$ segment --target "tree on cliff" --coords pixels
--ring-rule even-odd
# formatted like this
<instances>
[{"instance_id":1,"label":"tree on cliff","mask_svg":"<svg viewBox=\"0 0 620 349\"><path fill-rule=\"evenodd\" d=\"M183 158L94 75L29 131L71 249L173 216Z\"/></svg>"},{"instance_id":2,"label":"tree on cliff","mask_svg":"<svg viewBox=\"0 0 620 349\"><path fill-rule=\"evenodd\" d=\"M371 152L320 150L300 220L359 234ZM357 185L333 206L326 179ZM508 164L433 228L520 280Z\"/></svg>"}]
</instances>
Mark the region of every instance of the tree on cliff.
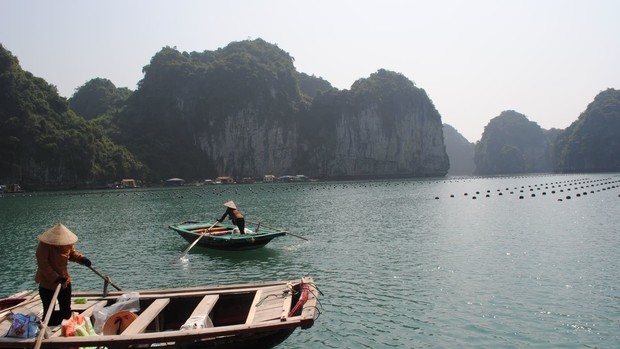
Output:
<instances>
[{"instance_id":1,"label":"tree on cliff","mask_svg":"<svg viewBox=\"0 0 620 349\"><path fill-rule=\"evenodd\" d=\"M607 89L596 96L593 102L589 104L584 112L566 129L558 135L554 145L554 159L556 170L560 172L589 172L616 171L620 170L620 113L620 90Z\"/></svg>"},{"instance_id":2,"label":"tree on cliff","mask_svg":"<svg viewBox=\"0 0 620 349\"><path fill-rule=\"evenodd\" d=\"M59 96L55 87L21 69L18 60L0 44L0 155L0 182L17 182L27 189L34 186L104 184L108 181L131 175L138 176L143 170L142 165L136 161L126 149L115 144L103 134L101 129L90 124L70 110L66 100Z\"/></svg>"},{"instance_id":3,"label":"tree on cliff","mask_svg":"<svg viewBox=\"0 0 620 349\"><path fill-rule=\"evenodd\" d=\"M101 78L94 78L78 88L72 97L68 100L70 108L79 115L88 120L92 119L115 110L121 108L132 92L127 88L117 88L110 80Z\"/></svg>"},{"instance_id":4,"label":"tree on cliff","mask_svg":"<svg viewBox=\"0 0 620 349\"><path fill-rule=\"evenodd\" d=\"M299 86L302 93L311 99L315 97L317 93L320 93L328 91L334 88L328 81L321 78L313 75L311 76L305 73L301 72L296 76L299 82Z\"/></svg>"},{"instance_id":5,"label":"tree on cliff","mask_svg":"<svg viewBox=\"0 0 620 349\"><path fill-rule=\"evenodd\" d=\"M475 174L484 175L530 173L546 172L550 170L550 147L548 139L543 129L537 124L528 120L526 116L511 110L503 112L488 123L484 130L481 140L476 144L474 160L476 167Z\"/></svg>"}]
</instances>

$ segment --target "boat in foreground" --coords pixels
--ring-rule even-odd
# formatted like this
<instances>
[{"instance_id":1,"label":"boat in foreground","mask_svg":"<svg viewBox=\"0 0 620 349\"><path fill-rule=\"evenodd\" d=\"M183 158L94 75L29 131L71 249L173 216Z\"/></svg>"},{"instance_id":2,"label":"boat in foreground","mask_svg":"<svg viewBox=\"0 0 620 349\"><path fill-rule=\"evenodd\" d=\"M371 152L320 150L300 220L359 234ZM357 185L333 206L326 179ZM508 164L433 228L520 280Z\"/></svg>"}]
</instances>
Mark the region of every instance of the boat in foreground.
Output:
<instances>
[{"instance_id":1,"label":"boat in foreground","mask_svg":"<svg viewBox=\"0 0 620 349\"><path fill-rule=\"evenodd\" d=\"M113 291L104 296L95 292L72 292L72 310L94 321L94 328L103 328L96 335L78 336L65 336L60 326L48 328L47 335L40 344L42 348L65 348L88 347L124 348L151 347L186 348L272 348L290 336L296 328L307 329L312 327L319 314L317 306L319 291L311 277L305 277L300 280L187 288L141 290L129 292ZM28 291L10 297L22 299L20 303L0 311L0 348L34 348L36 338L21 338L5 337L11 325L10 313L32 313L40 318L43 310L37 291ZM133 311L123 310L109 315L102 327L100 314L106 314L106 309L113 309L118 300L138 294L139 310Z\"/></svg>"},{"instance_id":2,"label":"boat in foreground","mask_svg":"<svg viewBox=\"0 0 620 349\"><path fill-rule=\"evenodd\" d=\"M286 231L279 230L258 224L254 227L245 228L245 233L241 234L235 225L223 223L204 221L191 221L172 225L168 227L173 230L190 243L194 243L199 238L197 245L202 247L221 250L247 250L256 249L265 246L273 239L280 236L287 235Z\"/></svg>"}]
</instances>

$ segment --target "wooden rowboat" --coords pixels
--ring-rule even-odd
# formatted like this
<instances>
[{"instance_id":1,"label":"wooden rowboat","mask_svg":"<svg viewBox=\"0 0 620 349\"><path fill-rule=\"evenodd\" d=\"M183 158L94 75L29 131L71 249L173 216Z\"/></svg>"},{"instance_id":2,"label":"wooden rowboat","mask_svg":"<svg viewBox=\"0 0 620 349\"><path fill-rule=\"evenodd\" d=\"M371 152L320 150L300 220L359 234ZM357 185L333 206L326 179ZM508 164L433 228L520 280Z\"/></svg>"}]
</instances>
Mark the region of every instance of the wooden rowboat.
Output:
<instances>
[{"instance_id":1,"label":"wooden rowboat","mask_svg":"<svg viewBox=\"0 0 620 349\"><path fill-rule=\"evenodd\" d=\"M222 250L247 250L256 249L265 246L273 239L287 234L287 232L268 227L258 225L250 227L246 227L246 234L240 234L234 225L230 224L213 222L205 221L187 222L171 225L169 227L190 243L194 243L199 238L197 245L206 248Z\"/></svg>"},{"instance_id":2,"label":"wooden rowboat","mask_svg":"<svg viewBox=\"0 0 620 349\"><path fill-rule=\"evenodd\" d=\"M319 291L311 277L305 277L300 280L188 288L144 290L136 291L139 295L140 310L133 313L124 327L114 326L115 331L107 331L107 321L102 332L96 335L65 337L59 327L53 328L41 343L41 348L66 348L89 347L126 348L162 347L171 348L271 348L282 342L292 334L296 328L307 329L312 327L319 314L317 306ZM10 312L34 313L40 317L42 312L41 302L37 301L3 310L0 314L0 348L34 348L36 338L26 339L6 337L11 321L3 316ZM73 311L93 320L93 313L111 305L126 292L116 291L103 296L94 292L74 292L73 299L87 300L82 304L73 304ZM201 319L200 326L196 326L196 319Z\"/></svg>"}]
</instances>

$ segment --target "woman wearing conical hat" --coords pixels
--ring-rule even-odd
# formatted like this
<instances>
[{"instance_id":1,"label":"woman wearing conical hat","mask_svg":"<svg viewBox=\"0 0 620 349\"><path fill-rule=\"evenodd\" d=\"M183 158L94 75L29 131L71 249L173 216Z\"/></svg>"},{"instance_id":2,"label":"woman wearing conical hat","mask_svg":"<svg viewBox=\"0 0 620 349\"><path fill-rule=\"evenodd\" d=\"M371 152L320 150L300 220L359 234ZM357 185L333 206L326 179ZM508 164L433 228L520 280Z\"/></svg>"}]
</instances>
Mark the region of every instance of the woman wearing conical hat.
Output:
<instances>
[{"instance_id":1,"label":"woman wearing conical hat","mask_svg":"<svg viewBox=\"0 0 620 349\"><path fill-rule=\"evenodd\" d=\"M216 220L221 223L227 215L232 222L232 223L237 226L241 234L245 234L245 228L244 230L245 224L244 217L241 213L237 208L234 202L232 200L225 203L224 205L227 209L220 219Z\"/></svg>"},{"instance_id":2,"label":"woman wearing conical hat","mask_svg":"<svg viewBox=\"0 0 620 349\"><path fill-rule=\"evenodd\" d=\"M42 301L44 313L43 318L45 317L56 288L58 284L63 284L57 298L60 309L60 317L53 313L50 319L50 325L57 325L61 323L62 319L69 319L71 315L71 276L68 270L68 261L72 261L90 267L91 261L75 249L74 245L78 238L75 234L62 224L58 224L43 233L39 237L39 243L36 251L37 269L35 277L35 281L39 284L39 293Z\"/></svg>"}]
</instances>

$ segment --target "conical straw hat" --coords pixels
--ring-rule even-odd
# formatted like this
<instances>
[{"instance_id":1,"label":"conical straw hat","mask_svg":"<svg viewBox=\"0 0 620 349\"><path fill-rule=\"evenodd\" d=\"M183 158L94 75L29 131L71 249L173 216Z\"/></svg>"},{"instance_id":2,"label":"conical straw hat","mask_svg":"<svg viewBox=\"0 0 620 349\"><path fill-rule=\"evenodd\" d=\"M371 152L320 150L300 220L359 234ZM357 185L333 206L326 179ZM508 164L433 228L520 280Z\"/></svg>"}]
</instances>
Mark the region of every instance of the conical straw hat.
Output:
<instances>
[{"instance_id":1,"label":"conical straw hat","mask_svg":"<svg viewBox=\"0 0 620 349\"><path fill-rule=\"evenodd\" d=\"M234 202L232 200L227 202L223 205L226 207L232 208L233 209L237 209L237 208Z\"/></svg>"},{"instance_id":2,"label":"conical straw hat","mask_svg":"<svg viewBox=\"0 0 620 349\"><path fill-rule=\"evenodd\" d=\"M78 237L66 227L62 224L58 223L50 229L38 236L40 241L50 245L62 246L75 244L74 243L78 241Z\"/></svg>"}]
</instances>

